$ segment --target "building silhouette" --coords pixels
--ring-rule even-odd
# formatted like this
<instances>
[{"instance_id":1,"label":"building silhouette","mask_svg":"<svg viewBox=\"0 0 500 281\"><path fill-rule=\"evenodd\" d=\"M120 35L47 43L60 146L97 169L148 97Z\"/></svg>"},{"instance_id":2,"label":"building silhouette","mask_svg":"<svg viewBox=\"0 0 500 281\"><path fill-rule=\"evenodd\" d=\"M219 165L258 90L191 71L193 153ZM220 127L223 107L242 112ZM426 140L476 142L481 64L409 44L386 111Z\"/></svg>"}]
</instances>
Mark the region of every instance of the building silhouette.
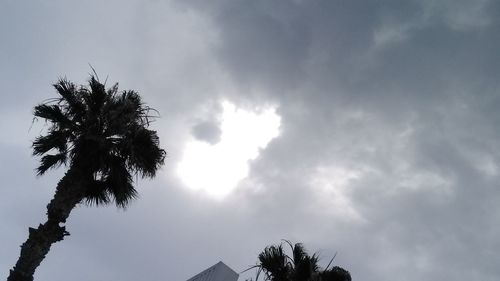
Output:
<instances>
[{"instance_id":1,"label":"building silhouette","mask_svg":"<svg viewBox=\"0 0 500 281\"><path fill-rule=\"evenodd\" d=\"M239 275L233 270L221 261L218 262L218 263L197 274L186 281L237 281Z\"/></svg>"}]
</instances>

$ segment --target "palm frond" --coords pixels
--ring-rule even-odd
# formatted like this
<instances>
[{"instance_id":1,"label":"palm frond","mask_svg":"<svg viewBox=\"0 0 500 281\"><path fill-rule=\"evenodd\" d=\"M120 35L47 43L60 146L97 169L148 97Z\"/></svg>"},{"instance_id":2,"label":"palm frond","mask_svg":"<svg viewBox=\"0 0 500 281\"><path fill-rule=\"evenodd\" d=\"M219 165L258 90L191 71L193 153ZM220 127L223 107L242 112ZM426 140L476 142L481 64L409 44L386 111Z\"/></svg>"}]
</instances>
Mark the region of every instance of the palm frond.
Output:
<instances>
[{"instance_id":1,"label":"palm frond","mask_svg":"<svg viewBox=\"0 0 500 281\"><path fill-rule=\"evenodd\" d=\"M336 257L337 256L337 252L336 252L329 262L325 269L326 270L328 270L333 261Z\"/></svg>"},{"instance_id":2,"label":"palm frond","mask_svg":"<svg viewBox=\"0 0 500 281\"><path fill-rule=\"evenodd\" d=\"M128 166L138 173L143 177L154 177L158 169L163 165L166 154L164 150L159 147L159 138L157 135L156 131L149 130L142 127L136 127L128 138L126 138L123 147L127 147L129 151Z\"/></svg>"},{"instance_id":3,"label":"palm frond","mask_svg":"<svg viewBox=\"0 0 500 281\"><path fill-rule=\"evenodd\" d=\"M132 200L137 198L138 196L138 192L130 182L122 186L113 186L113 189L109 190L112 195L116 205L119 208L125 209Z\"/></svg>"},{"instance_id":4,"label":"palm frond","mask_svg":"<svg viewBox=\"0 0 500 281\"><path fill-rule=\"evenodd\" d=\"M296 243L292 248L293 254L294 274L295 280L300 281L309 281L312 277L319 269L318 264L318 256L314 253L313 256L309 256L304 247L302 243Z\"/></svg>"},{"instance_id":5,"label":"palm frond","mask_svg":"<svg viewBox=\"0 0 500 281\"><path fill-rule=\"evenodd\" d=\"M323 281L351 281L351 277L350 272L338 266L335 266L328 270L323 271L320 275L320 280Z\"/></svg>"},{"instance_id":6,"label":"palm frond","mask_svg":"<svg viewBox=\"0 0 500 281\"><path fill-rule=\"evenodd\" d=\"M262 269L270 279L277 281L286 281L288 277L290 268L288 264L287 257L283 249L282 245L274 246L275 245L266 247L262 253L258 257L260 265Z\"/></svg>"},{"instance_id":7,"label":"palm frond","mask_svg":"<svg viewBox=\"0 0 500 281\"><path fill-rule=\"evenodd\" d=\"M38 104L34 109L34 116L37 117L43 118L51 122L53 126L61 128L71 127L71 122L63 112L60 106L55 104L54 105L44 104Z\"/></svg>"},{"instance_id":8,"label":"palm frond","mask_svg":"<svg viewBox=\"0 0 500 281\"><path fill-rule=\"evenodd\" d=\"M71 116L74 122L81 120L82 116L85 114L86 108L82 94L74 83L71 82L64 78L61 78L57 83L53 84L54 87L62 98L59 101L59 105L64 104L60 107L64 108L65 113L69 116Z\"/></svg>"},{"instance_id":9,"label":"palm frond","mask_svg":"<svg viewBox=\"0 0 500 281\"><path fill-rule=\"evenodd\" d=\"M33 149L33 155L42 155L53 149L57 149L61 153L66 153L68 137L71 135L68 131L58 130L49 130L46 136L40 136L35 139L32 145Z\"/></svg>"},{"instance_id":10,"label":"palm frond","mask_svg":"<svg viewBox=\"0 0 500 281\"><path fill-rule=\"evenodd\" d=\"M109 192L108 192L106 183L101 180L93 180L91 181L90 181L86 189L85 200L86 204L90 206L94 205L98 206L99 205L103 205L107 204L111 201L109 196Z\"/></svg>"},{"instance_id":11,"label":"palm frond","mask_svg":"<svg viewBox=\"0 0 500 281\"><path fill-rule=\"evenodd\" d=\"M308 255L305 250L303 245L300 243L296 243L293 247L292 245L293 256L293 260L295 264L299 263L304 260L307 259Z\"/></svg>"},{"instance_id":12,"label":"palm frond","mask_svg":"<svg viewBox=\"0 0 500 281\"><path fill-rule=\"evenodd\" d=\"M117 93L119 88L119 84L117 83L116 83L111 87L106 91L106 92L109 97L114 98Z\"/></svg>"},{"instance_id":13,"label":"palm frond","mask_svg":"<svg viewBox=\"0 0 500 281\"><path fill-rule=\"evenodd\" d=\"M41 163L37 169L37 173L38 175L42 175L48 170L52 168L56 168L65 163L66 161L66 154L64 153L58 153L60 154L50 155L44 155L41 159L40 161Z\"/></svg>"},{"instance_id":14,"label":"palm frond","mask_svg":"<svg viewBox=\"0 0 500 281\"><path fill-rule=\"evenodd\" d=\"M110 163L109 169L106 175L105 180L110 194L116 203L117 207L124 208L128 205L129 201L137 197L138 193L132 184L132 177L126 167L125 161L118 157L113 157L112 163Z\"/></svg>"},{"instance_id":15,"label":"palm frond","mask_svg":"<svg viewBox=\"0 0 500 281\"><path fill-rule=\"evenodd\" d=\"M88 82L89 88L81 88L80 91L85 102L89 110L88 114L92 116L99 116L100 113L107 97L106 93L105 86L102 84L92 75Z\"/></svg>"}]
</instances>

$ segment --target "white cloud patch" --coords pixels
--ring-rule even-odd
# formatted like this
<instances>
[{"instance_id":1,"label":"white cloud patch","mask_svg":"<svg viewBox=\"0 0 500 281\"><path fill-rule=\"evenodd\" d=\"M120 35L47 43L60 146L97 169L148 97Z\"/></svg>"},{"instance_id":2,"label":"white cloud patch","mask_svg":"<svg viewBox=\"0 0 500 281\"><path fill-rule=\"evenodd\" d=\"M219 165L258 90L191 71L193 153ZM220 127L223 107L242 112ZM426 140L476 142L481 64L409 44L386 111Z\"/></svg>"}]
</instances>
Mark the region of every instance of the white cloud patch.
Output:
<instances>
[{"instance_id":1,"label":"white cloud patch","mask_svg":"<svg viewBox=\"0 0 500 281\"><path fill-rule=\"evenodd\" d=\"M189 187L196 190L203 190L213 197L222 198L234 189L240 181L248 175L249 170L248 161L256 159L262 149L265 149L269 142L279 135L280 118L276 113L274 108L251 111L239 108L227 101L222 101L222 114L220 124L220 139L217 143L211 144L204 141L194 140L187 143L185 148L183 157L178 166L178 173L183 182Z\"/></svg>"}]
</instances>

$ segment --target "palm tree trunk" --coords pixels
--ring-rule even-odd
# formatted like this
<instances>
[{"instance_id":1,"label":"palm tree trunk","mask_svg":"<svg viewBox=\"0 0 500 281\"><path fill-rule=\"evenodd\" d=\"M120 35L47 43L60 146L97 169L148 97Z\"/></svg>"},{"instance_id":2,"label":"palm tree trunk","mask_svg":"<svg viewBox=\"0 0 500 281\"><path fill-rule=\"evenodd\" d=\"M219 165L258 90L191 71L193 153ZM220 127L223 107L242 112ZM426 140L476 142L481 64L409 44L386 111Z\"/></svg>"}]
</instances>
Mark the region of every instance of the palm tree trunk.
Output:
<instances>
[{"instance_id":1,"label":"palm tree trunk","mask_svg":"<svg viewBox=\"0 0 500 281\"><path fill-rule=\"evenodd\" d=\"M29 228L29 236L25 243L21 245L21 251L19 259L13 269L11 269L7 281L32 281L35 271L49 251L52 244L62 240L69 235L64 226L60 225L66 222L66 220L74 207L81 202L85 195L85 178L81 170L75 167L71 167L62 179L58 183L54 197L47 206L47 220L44 224L40 224L37 229L33 228Z\"/></svg>"}]
</instances>

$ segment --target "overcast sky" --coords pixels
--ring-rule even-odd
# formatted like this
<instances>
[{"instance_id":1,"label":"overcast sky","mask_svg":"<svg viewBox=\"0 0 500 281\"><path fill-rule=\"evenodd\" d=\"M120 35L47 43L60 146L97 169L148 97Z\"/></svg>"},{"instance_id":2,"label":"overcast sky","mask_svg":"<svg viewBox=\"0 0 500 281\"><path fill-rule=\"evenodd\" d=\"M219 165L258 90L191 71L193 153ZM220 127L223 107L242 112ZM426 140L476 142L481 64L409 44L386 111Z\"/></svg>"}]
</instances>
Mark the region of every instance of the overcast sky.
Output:
<instances>
[{"instance_id":1,"label":"overcast sky","mask_svg":"<svg viewBox=\"0 0 500 281\"><path fill-rule=\"evenodd\" d=\"M311 252L320 251L324 266L337 251L336 264L350 270L354 280L389 281L500 280L500 2L491 0L390 0L372 1L322 0L268 1L263 0L165 1L28 1L0 0L0 136L0 280L4 280L19 255L19 245L27 239L27 226L36 226L45 219L45 208L64 169L37 178L34 171L38 159L32 157L30 143L43 129L43 122L32 123L32 107L56 94L50 84L65 76L78 83L85 83L92 65L109 84L120 82L121 89L135 89L163 116L152 125L168 153L165 165L155 180L138 180L139 198L124 211L113 206L94 208L82 206L74 210L66 225L71 235L54 246L35 274L35 280L184 280L221 260L238 272L256 263L257 255L265 246L286 239L304 243ZM280 121L278 133L236 160L216 153L225 136L247 131L224 130L225 101L233 112L242 112L255 119L266 111ZM202 143L213 152L208 159L194 159L210 168L212 162L227 168L243 164L245 174L222 196L212 196L210 182L200 189L189 188L178 169L192 143ZM248 128L248 136L260 134L258 130L234 119L235 128ZM221 180L234 178L231 169L213 175ZM230 148L237 152L247 148L241 140Z\"/></svg>"}]
</instances>

